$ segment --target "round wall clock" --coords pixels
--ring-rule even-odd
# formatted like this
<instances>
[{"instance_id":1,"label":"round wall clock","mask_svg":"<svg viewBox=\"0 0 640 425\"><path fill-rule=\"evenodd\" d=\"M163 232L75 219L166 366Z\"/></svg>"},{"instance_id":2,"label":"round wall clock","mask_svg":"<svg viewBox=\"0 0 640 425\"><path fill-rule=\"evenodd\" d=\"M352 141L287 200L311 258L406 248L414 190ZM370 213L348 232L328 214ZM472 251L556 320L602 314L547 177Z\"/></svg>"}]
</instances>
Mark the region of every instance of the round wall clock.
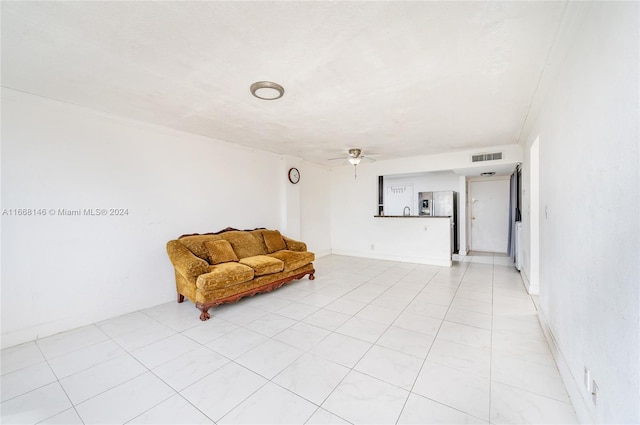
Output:
<instances>
[{"instance_id":1,"label":"round wall clock","mask_svg":"<svg viewBox=\"0 0 640 425\"><path fill-rule=\"evenodd\" d=\"M296 168L290 168L288 172L288 176L289 180L292 184L297 184L300 180L300 173L298 169Z\"/></svg>"}]
</instances>

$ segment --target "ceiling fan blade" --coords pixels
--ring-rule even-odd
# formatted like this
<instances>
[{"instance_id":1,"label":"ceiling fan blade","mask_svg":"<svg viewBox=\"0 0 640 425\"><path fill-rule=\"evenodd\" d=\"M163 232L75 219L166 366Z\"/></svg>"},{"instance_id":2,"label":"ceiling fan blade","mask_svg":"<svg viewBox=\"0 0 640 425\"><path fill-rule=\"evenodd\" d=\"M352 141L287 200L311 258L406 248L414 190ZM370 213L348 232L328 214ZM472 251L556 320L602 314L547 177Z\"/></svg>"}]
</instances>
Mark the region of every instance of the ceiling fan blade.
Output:
<instances>
[{"instance_id":1,"label":"ceiling fan blade","mask_svg":"<svg viewBox=\"0 0 640 425\"><path fill-rule=\"evenodd\" d=\"M347 158L343 156L344 157L330 158L326 160L330 160L328 161L336 160L346 160Z\"/></svg>"}]
</instances>

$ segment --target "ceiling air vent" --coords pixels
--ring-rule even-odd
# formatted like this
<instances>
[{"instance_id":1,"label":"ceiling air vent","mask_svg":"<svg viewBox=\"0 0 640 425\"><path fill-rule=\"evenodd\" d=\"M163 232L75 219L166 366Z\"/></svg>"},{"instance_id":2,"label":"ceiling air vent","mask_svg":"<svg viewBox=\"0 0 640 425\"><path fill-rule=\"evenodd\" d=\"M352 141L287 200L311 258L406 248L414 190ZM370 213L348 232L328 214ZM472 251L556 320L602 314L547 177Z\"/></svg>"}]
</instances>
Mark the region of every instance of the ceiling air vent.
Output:
<instances>
[{"instance_id":1,"label":"ceiling air vent","mask_svg":"<svg viewBox=\"0 0 640 425\"><path fill-rule=\"evenodd\" d=\"M496 152L498 153L494 153L482 154L472 155L472 162L480 162L484 161L501 160L502 158L502 152Z\"/></svg>"}]
</instances>

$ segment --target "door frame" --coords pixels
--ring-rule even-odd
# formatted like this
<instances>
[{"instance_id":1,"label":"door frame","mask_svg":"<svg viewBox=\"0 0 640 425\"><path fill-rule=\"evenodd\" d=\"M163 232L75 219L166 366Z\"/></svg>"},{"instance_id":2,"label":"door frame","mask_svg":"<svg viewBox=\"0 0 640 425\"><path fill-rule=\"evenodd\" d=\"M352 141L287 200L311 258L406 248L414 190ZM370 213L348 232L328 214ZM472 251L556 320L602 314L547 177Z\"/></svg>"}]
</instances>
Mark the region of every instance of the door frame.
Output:
<instances>
[{"instance_id":1,"label":"door frame","mask_svg":"<svg viewBox=\"0 0 640 425\"><path fill-rule=\"evenodd\" d=\"M509 180L511 176L507 175L497 175L499 176L483 177L467 177L466 182L466 218L467 224L466 228L467 236L467 241L468 252L472 252L472 218L472 201L470 184L473 182L481 182L492 181Z\"/></svg>"},{"instance_id":2,"label":"door frame","mask_svg":"<svg viewBox=\"0 0 640 425\"><path fill-rule=\"evenodd\" d=\"M540 290L539 280L540 268L540 139L538 135L529 148L530 154L529 187L529 208L528 212L529 216L529 265L527 273L528 275L528 282L527 289L530 295L538 295ZM526 270L526 260L523 264L524 270Z\"/></svg>"}]
</instances>

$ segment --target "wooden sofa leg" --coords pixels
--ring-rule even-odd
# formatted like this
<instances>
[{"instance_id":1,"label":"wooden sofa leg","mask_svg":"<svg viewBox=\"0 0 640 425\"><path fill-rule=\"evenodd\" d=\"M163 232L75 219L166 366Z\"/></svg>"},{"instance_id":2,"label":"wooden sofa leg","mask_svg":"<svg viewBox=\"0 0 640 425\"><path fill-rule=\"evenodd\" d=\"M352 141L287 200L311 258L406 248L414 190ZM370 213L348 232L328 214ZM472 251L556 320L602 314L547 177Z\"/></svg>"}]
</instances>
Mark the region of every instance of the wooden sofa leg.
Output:
<instances>
[{"instance_id":1,"label":"wooden sofa leg","mask_svg":"<svg viewBox=\"0 0 640 425\"><path fill-rule=\"evenodd\" d=\"M314 274L313 273L309 275L309 280L314 280L315 278Z\"/></svg>"},{"instance_id":2,"label":"wooden sofa leg","mask_svg":"<svg viewBox=\"0 0 640 425\"><path fill-rule=\"evenodd\" d=\"M177 303L181 303L183 302L185 297L183 297L185 296L179 293L177 293Z\"/></svg>"},{"instance_id":3,"label":"wooden sofa leg","mask_svg":"<svg viewBox=\"0 0 640 425\"><path fill-rule=\"evenodd\" d=\"M210 314L208 313L208 309L203 309L201 315L200 314L200 319L201 321L205 321L209 319L210 319Z\"/></svg>"}]
</instances>

